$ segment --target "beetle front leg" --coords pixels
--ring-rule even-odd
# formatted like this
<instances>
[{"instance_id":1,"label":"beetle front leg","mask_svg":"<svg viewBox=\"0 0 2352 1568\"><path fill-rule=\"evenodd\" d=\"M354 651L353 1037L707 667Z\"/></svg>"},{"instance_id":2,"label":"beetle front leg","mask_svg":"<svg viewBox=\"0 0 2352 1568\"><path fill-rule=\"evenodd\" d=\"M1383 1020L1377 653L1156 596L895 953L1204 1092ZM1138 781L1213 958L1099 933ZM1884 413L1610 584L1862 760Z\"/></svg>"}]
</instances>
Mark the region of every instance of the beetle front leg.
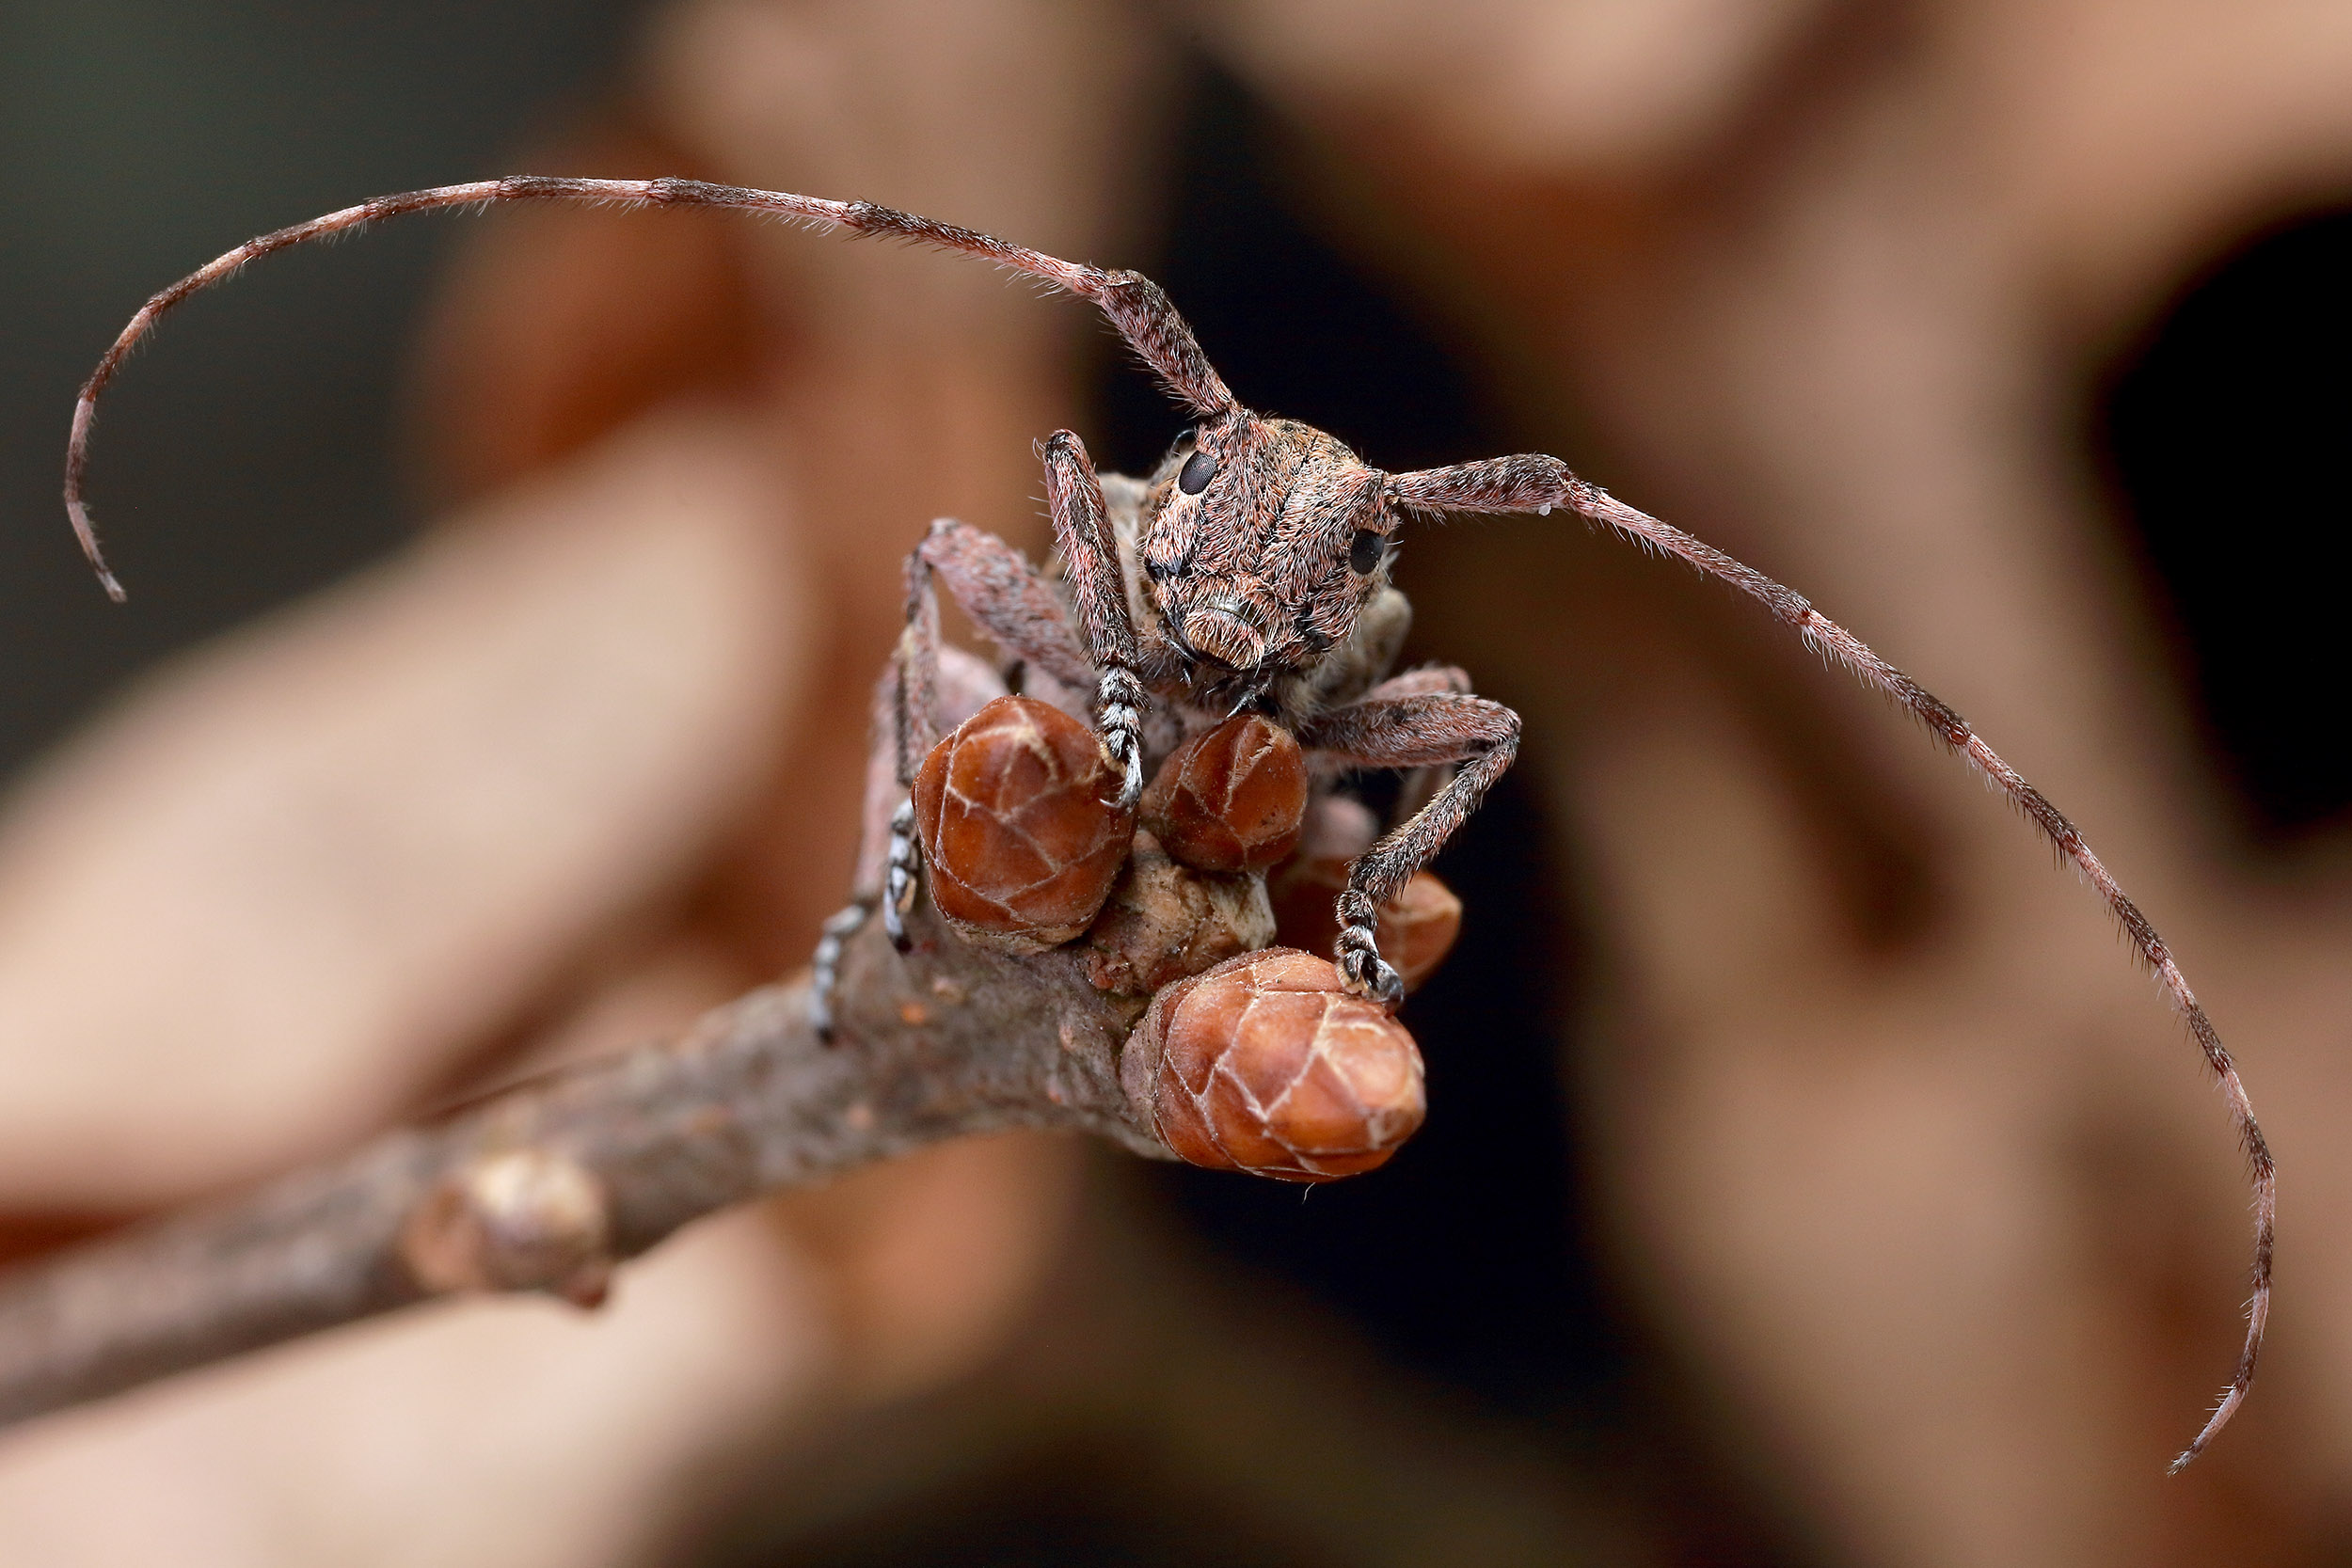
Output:
<instances>
[{"instance_id":1,"label":"beetle front leg","mask_svg":"<svg viewBox=\"0 0 2352 1568\"><path fill-rule=\"evenodd\" d=\"M1082 692L1096 681L1095 668L1055 583L1034 569L1019 551L996 536L955 518L936 519L915 555L921 567L937 576L953 600L1006 656L1040 670L1061 684Z\"/></svg>"},{"instance_id":2,"label":"beetle front leg","mask_svg":"<svg viewBox=\"0 0 2352 1568\"><path fill-rule=\"evenodd\" d=\"M1461 764L1458 772L1420 810L1353 862L1337 911L1341 927L1333 957L1346 989L1392 1006L1404 995L1402 978L1377 951L1378 910L1425 867L1515 759L1521 723L1517 714L1496 702L1458 692L1438 691L1391 697L1377 695L1313 720L1299 732L1301 746L1347 766L1408 768Z\"/></svg>"},{"instance_id":3,"label":"beetle front leg","mask_svg":"<svg viewBox=\"0 0 2352 1568\"><path fill-rule=\"evenodd\" d=\"M1045 469L1047 501L1078 627L1097 675L1096 708L1100 739L1104 758L1121 778L1118 805L1132 809L1144 786L1141 726L1145 695L1136 673L1136 640L1126 597L1124 576L1095 470L1080 438L1065 429L1048 437L1038 450Z\"/></svg>"}]
</instances>

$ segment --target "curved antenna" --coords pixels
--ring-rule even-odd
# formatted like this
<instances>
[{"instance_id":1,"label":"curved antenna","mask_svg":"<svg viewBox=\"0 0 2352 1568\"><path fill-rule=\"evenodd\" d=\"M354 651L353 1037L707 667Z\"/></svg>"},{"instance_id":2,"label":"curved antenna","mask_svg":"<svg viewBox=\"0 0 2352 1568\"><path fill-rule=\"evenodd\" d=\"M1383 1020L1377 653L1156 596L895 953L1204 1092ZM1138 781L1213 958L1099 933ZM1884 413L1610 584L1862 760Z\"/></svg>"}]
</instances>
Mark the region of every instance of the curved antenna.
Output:
<instances>
[{"instance_id":1,"label":"curved antenna","mask_svg":"<svg viewBox=\"0 0 2352 1568\"><path fill-rule=\"evenodd\" d=\"M2231 1382L2202 1429L2169 1467L2175 1475L2200 1455L2239 1409L2249 1391L2265 1329L2270 1296L2276 1202L2275 1165L2234 1063L2159 934L2061 811L1987 746L1960 715L1814 608L1804 596L1707 544L1621 501L1577 477L1557 457L1525 454L1390 476L1387 494L1408 508L1435 511L1547 514L1562 505L1639 545L1677 559L1756 599L1806 641L1916 717L1998 788L2092 884L2183 1017L2220 1087L2249 1168L2254 1213L2252 1284L2247 1336Z\"/></svg>"},{"instance_id":2,"label":"curved antenna","mask_svg":"<svg viewBox=\"0 0 2352 1568\"><path fill-rule=\"evenodd\" d=\"M64 499L78 541L110 598L121 603L125 591L105 563L83 495L96 400L115 377L127 355L179 304L266 255L406 214L511 201L564 201L602 205L701 207L755 212L829 230L906 241L978 257L1093 303L1175 397L1206 420L1231 410L1234 401L1163 290L1141 275L1073 263L986 234L864 201L844 201L679 179L629 181L516 176L384 196L251 239L151 297L126 325L83 386L76 403L65 467Z\"/></svg>"}]
</instances>

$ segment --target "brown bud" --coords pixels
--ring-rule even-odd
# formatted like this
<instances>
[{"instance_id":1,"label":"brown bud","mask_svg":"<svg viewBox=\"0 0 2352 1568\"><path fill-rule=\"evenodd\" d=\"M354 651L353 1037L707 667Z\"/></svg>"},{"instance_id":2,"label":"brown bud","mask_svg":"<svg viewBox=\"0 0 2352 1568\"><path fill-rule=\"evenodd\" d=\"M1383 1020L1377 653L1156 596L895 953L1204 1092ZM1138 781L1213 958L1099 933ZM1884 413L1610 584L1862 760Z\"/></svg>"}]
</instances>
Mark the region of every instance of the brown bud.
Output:
<instances>
[{"instance_id":1,"label":"brown bud","mask_svg":"<svg viewBox=\"0 0 2352 1568\"><path fill-rule=\"evenodd\" d=\"M1268 868L1291 854L1297 843L1309 783L1301 748L1288 731L1253 713L1240 716L1191 739L1168 756L1143 795L1139 816L1173 858L1201 870L1227 873Z\"/></svg>"},{"instance_id":2,"label":"brown bud","mask_svg":"<svg viewBox=\"0 0 2352 1568\"><path fill-rule=\"evenodd\" d=\"M1318 857L1348 862L1364 853L1379 836L1379 821L1366 805L1350 796L1328 792L1312 797L1304 816L1296 853L1300 858Z\"/></svg>"},{"instance_id":3,"label":"brown bud","mask_svg":"<svg viewBox=\"0 0 2352 1568\"><path fill-rule=\"evenodd\" d=\"M544 1290L590 1307L602 1301L612 1267L609 1206L603 1185L590 1170L566 1154L537 1148L480 1154L442 1178L411 1211L400 1235L400 1252L413 1279L427 1291Z\"/></svg>"},{"instance_id":4,"label":"brown bud","mask_svg":"<svg viewBox=\"0 0 2352 1568\"><path fill-rule=\"evenodd\" d=\"M964 937L1016 952L1034 952L1070 940L1087 927L1100 909L1124 860L1132 832L1132 815L1104 798L1116 792L1094 735L1084 724L1046 704L1017 695L993 700L938 744L923 763L912 791L916 825L928 863L930 895L942 914Z\"/></svg>"},{"instance_id":5,"label":"brown bud","mask_svg":"<svg viewBox=\"0 0 2352 1568\"><path fill-rule=\"evenodd\" d=\"M1301 952L1277 948L1246 955L1160 990L1129 1045L1139 1053L1137 1079L1161 1137L1179 1156L1198 1165L1243 1170L1294 1181L1320 1181L1367 1171L1383 1164L1422 1123L1425 1111L1422 1062L1409 1033L1377 1004L1346 993L1331 962Z\"/></svg>"},{"instance_id":6,"label":"brown bud","mask_svg":"<svg viewBox=\"0 0 2352 1568\"><path fill-rule=\"evenodd\" d=\"M1458 936L1462 918L1462 902L1433 873L1418 872L1398 894L1380 907L1375 935L1382 956L1399 972L1407 991L1415 990L1443 962ZM1269 895L1276 917L1279 942L1312 951L1331 952L1338 934L1336 899L1347 884L1347 860L1300 855L1269 878Z\"/></svg>"},{"instance_id":7,"label":"brown bud","mask_svg":"<svg viewBox=\"0 0 2352 1568\"><path fill-rule=\"evenodd\" d=\"M1149 831L1137 830L1126 867L1085 941L1088 977L1098 989L1143 998L1232 957L1264 948L1274 940L1275 924L1262 878L1250 874L1220 875L1198 871L1171 861Z\"/></svg>"}]
</instances>

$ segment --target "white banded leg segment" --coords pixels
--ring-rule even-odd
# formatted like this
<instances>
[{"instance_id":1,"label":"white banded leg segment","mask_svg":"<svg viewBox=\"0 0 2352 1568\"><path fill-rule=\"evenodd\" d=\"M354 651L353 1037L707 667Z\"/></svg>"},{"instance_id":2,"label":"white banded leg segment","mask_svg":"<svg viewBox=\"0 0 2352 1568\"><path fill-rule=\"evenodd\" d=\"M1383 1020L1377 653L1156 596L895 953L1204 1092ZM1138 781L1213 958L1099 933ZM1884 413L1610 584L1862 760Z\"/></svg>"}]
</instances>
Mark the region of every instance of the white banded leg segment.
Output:
<instances>
[{"instance_id":1,"label":"white banded leg segment","mask_svg":"<svg viewBox=\"0 0 2352 1568\"><path fill-rule=\"evenodd\" d=\"M872 911L862 902L849 905L827 919L811 960L810 1022L819 1041L831 1042L836 1022L834 1003L838 984L840 959L847 941L862 927Z\"/></svg>"},{"instance_id":2,"label":"white banded leg segment","mask_svg":"<svg viewBox=\"0 0 2352 1568\"><path fill-rule=\"evenodd\" d=\"M1336 906L1341 927L1335 943L1334 959L1345 990L1391 1007L1404 998L1402 975L1379 955L1376 941L1377 910L1367 894L1352 887L1342 894Z\"/></svg>"},{"instance_id":3,"label":"white banded leg segment","mask_svg":"<svg viewBox=\"0 0 2352 1568\"><path fill-rule=\"evenodd\" d=\"M914 808L910 798L902 800L891 819L882 913L885 930L895 949L904 954L912 943L905 927L905 916L913 907L920 864L920 847L914 832Z\"/></svg>"},{"instance_id":4,"label":"white banded leg segment","mask_svg":"<svg viewBox=\"0 0 2352 1568\"><path fill-rule=\"evenodd\" d=\"M1121 809L1133 809L1143 790L1141 729L1143 691L1133 672L1115 665L1101 673L1097 698L1101 744L1104 759L1122 777L1118 803Z\"/></svg>"}]
</instances>

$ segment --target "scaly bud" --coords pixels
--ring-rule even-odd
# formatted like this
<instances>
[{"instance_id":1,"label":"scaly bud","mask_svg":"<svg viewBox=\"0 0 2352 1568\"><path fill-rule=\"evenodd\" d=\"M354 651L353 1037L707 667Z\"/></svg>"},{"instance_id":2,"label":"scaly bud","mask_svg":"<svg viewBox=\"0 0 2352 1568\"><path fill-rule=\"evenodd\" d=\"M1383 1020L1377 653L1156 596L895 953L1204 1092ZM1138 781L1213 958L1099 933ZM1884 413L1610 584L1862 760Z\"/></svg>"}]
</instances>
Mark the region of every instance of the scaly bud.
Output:
<instances>
[{"instance_id":1,"label":"scaly bud","mask_svg":"<svg viewBox=\"0 0 2352 1568\"><path fill-rule=\"evenodd\" d=\"M1460 932L1462 903L1432 872L1416 873L1397 895L1379 907L1375 935L1382 956L1398 971L1407 992L1417 990L1443 961ZM1348 881L1348 860L1301 854L1268 878L1268 890L1281 942L1313 951L1331 952L1339 928L1335 902Z\"/></svg>"},{"instance_id":2,"label":"scaly bud","mask_svg":"<svg viewBox=\"0 0 2352 1568\"><path fill-rule=\"evenodd\" d=\"M940 742L924 761L912 791L916 829L924 849L932 901L952 927L966 938L1016 953L1035 952L1066 942L1085 929L1101 908L1127 854L1134 815L1114 803L1117 783L1104 768L1097 739L1082 722L1043 703L1017 695L993 700Z\"/></svg>"},{"instance_id":3,"label":"scaly bud","mask_svg":"<svg viewBox=\"0 0 2352 1568\"><path fill-rule=\"evenodd\" d=\"M1379 1005L1345 992L1329 960L1279 947L1245 955L1160 990L1129 1043L1122 1076L1150 1105L1157 1132L1174 1152L1196 1165L1243 1170L1289 1181L1316 1182L1368 1171L1385 1163L1424 1119L1423 1065L1409 1033Z\"/></svg>"},{"instance_id":4,"label":"scaly bud","mask_svg":"<svg viewBox=\"0 0 2352 1568\"><path fill-rule=\"evenodd\" d=\"M1296 845L1309 788L1302 750L1288 731L1255 714L1238 716L1187 741L1168 756L1143 795L1139 816L1173 859L1201 870L1223 873L1267 869L1291 854Z\"/></svg>"}]
</instances>

